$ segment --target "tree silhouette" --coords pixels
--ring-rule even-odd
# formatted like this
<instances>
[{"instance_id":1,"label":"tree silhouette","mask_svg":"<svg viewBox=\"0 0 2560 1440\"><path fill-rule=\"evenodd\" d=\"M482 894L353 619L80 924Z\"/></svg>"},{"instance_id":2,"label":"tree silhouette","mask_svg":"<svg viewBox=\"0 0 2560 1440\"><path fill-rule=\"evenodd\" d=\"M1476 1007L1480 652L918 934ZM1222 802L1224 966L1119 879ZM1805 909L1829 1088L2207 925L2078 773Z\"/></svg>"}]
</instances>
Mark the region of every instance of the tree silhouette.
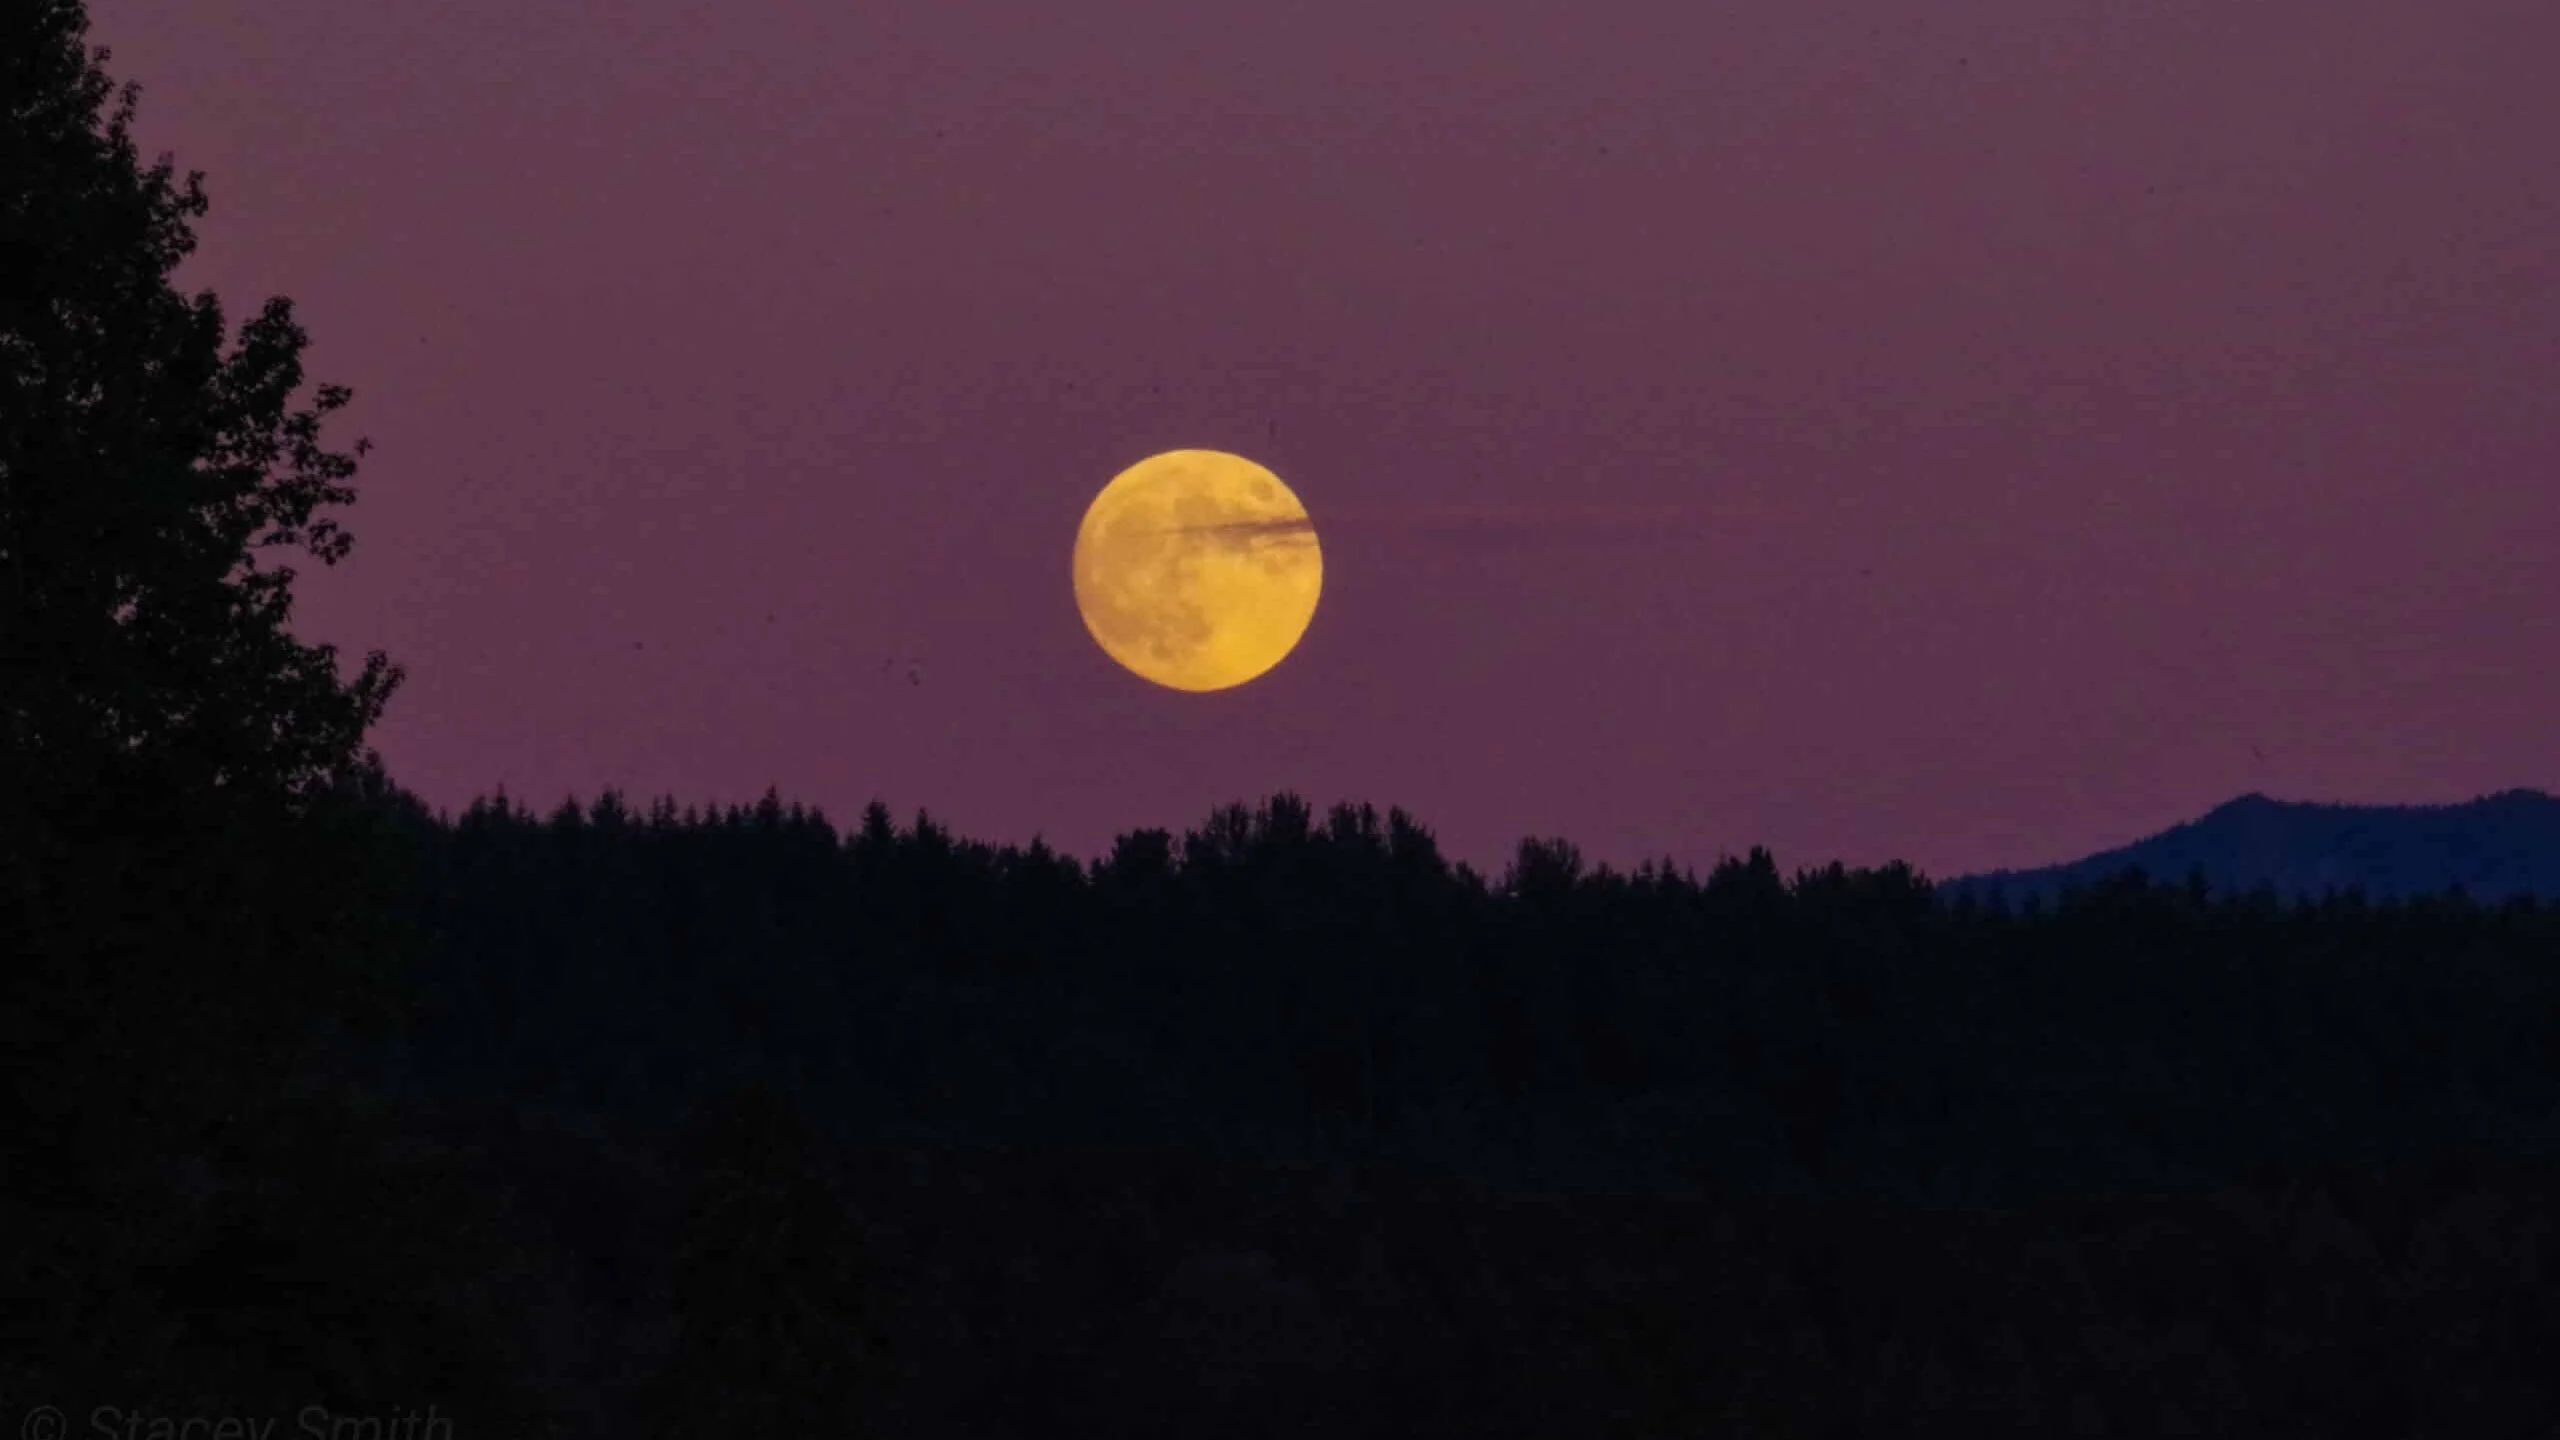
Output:
<instances>
[{"instance_id":1,"label":"tree silhouette","mask_svg":"<svg viewBox=\"0 0 2560 1440\"><path fill-rule=\"evenodd\" d=\"M286 632L294 571L262 554L293 547L333 564L351 543L324 508L350 499L354 458L322 447L320 424L350 397L331 385L296 409L304 336L286 299L271 300L228 348L221 306L211 294L180 296L168 277L195 244L190 223L208 208L197 172L175 184L170 160L141 166L129 132L139 89L127 84L110 112L104 51L85 51L86 13L75 0L38 0L0 17L0 360L0 805L1 901L29 959L14 974L27 1002L63 1001L119 971L171 1013L184 1004L228 1009L250 977L225 974L202 940L247 925L269 932L231 951L273 959L349 915L288 839L323 790L356 781L368 762L362 737L401 677L379 652L343 682L331 646L303 644ZM316 999L337 985L318 971L290 976L269 963L269 985Z\"/></svg>"},{"instance_id":2,"label":"tree silhouette","mask_svg":"<svg viewBox=\"0 0 2560 1440\"><path fill-rule=\"evenodd\" d=\"M287 300L272 300L233 334L212 294L181 295L170 281L207 206L199 175L139 161L130 131L139 88L112 86L78 0L33 0L0 8L0 1049L12 1058L0 1103L0 1293L39 1307L43 1324L11 1331L8 1349L27 1380L114 1385L119 1403L200 1401L264 1387L364 1401L438 1375L453 1409L492 1398L455 1395L450 1303L409 1294L468 1248L458 1230L391 1219L372 1149L386 1142L379 1109L357 1103L349 1073L319 1063L387 1014L389 967L414 949L389 921L410 856L365 733L401 677L378 652L347 680L332 649L290 635L294 549L332 565L351 543L327 510L352 498L353 455L326 448L320 430L350 393L325 384L302 403L304 335ZM367 1336L360 1361L294 1339L332 1331L299 1297ZM342 1308L351 1285L375 1308L360 1322Z\"/></svg>"},{"instance_id":3,"label":"tree silhouette","mask_svg":"<svg viewBox=\"0 0 2560 1440\"><path fill-rule=\"evenodd\" d=\"M351 394L328 384L298 408L305 338L288 299L274 298L227 343L223 311L213 294L180 295L169 276L195 245L190 222L207 212L200 171L175 184L169 158L141 167L129 132L139 87L127 84L107 113L106 52L84 53L85 14L76 0L12 5L0 31L0 90L10 101L0 136L0 510L0 635L9 679L0 713L12 783L56 800L83 800L92 787L143 764L157 780L295 794L348 765L400 676L378 652L352 682L340 680L332 647L301 643L286 633L294 571L260 552L297 548L330 565L351 543L324 508L350 500L354 456L323 448L320 426Z\"/></svg>"}]
</instances>

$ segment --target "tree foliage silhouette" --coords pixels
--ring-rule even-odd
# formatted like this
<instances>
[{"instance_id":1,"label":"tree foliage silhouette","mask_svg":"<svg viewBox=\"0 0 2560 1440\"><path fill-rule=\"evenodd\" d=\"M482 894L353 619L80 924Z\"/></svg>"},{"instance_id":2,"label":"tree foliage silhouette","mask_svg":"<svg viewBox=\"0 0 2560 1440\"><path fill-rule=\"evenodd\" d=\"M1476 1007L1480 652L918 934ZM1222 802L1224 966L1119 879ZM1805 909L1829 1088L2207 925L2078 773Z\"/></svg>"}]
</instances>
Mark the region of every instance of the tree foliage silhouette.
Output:
<instances>
[{"instance_id":1,"label":"tree foliage silhouette","mask_svg":"<svg viewBox=\"0 0 2560 1440\"><path fill-rule=\"evenodd\" d=\"M127 84L107 112L106 51L84 52L85 14L76 0L10 6L0 41L0 363L0 609L9 687L0 710L15 785L40 781L51 798L85 803L95 787L146 766L155 780L296 794L349 764L400 675L377 651L352 682L339 678L334 650L287 634L294 570L262 552L299 549L327 565L345 556L351 541L325 508L351 500L355 455L324 448L320 427L352 397L344 387L321 385L311 403L297 406L306 338L287 299L273 298L231 338L213 294L180 295L170 276L195 245L191 222L208 210L200 171L176 182L169 158L142 167L130 132L139 87Z\"/></svg>"},{"instance_id":2,"label":"tree foliage silhouette","mask_svg":"<svg viewBox=\"0 0 2560 1440\"><path fill-rule=\"evenodd\" d=\"M17 977L40 991L75 985L46 962L108 967L164 944L193 948L218 913L283 934L311 934L345 914L318 875L298 875L286 834L327 787L349 782L372 761L361 741L401 677L379 652L342 681L333 649L288 634L294 569L264 557L297 548L331 564L351 543L326 508L350 499L354 457L323 447L320 426L350 395L326 384L299 407L305 337L286 299L273 299L231 339L214 295L181 296L170 281L207 206L199 172L178 183L168 157L144 168L130 134L139 87L113 92L77 0L37 0L0 16L0 568L0 846L9 876L1 899L36 963ZM183 968L226 987L162 990L166 999L222 1005L230 979L203 955ZM278 982L316 998L334 987L317 971Z\"/></svg>"},{"instance_id":3,"label":"tree foliage silhouette","mask_svg":"<svg viewBox=\"0 0 2560 1440\"><path fill-rule=\"evenodd\" d=\"M171 280L208 208L199 174L139 161L132 133L138 86L113 87L78 0L32 0L0 7L0 1046L13 1060L0 1102L0 1290L14 1305L8 1348L22 1380L112 1384L119 1403L205 1401L272 1383L308 1398L364 1403L436 1374L437 1321L401 1297L459 1255L457 1230L400 1224L350 1196L385 1193L379 1117L318 1063L329 1032L380 1014L390 935L385 888L401 858L382 819L383 776L363 737L401 677L379 652L343 679L334 650L291 635L293 551L332 565L351 544L329 509L350 500L356 455L327 448L321 429L350 393L325 384L303 401L305 336L287 299L273 299L234 332L212 294L181 295ZM289 1337L330 1332L289 1298L326 1307L353 1282L357 1257L375 1278L376 1357L343 1366Z\"/></svg>"}]
</instances>

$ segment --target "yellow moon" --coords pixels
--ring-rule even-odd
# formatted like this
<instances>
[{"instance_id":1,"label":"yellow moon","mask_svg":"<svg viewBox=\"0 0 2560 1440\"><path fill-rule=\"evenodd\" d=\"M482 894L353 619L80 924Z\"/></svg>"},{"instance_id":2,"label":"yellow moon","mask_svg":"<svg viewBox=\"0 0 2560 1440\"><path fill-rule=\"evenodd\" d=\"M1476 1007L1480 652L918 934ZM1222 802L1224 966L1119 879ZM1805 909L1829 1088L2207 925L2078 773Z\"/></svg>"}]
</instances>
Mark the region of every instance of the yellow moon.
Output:
<instances>
[{"instance_id":1,"label":"yellow moon","mask_svg":"<svg viewBox=\"0 0 2560 1440\"><path fill-rule=\"evenodd\" d=\"M1184 449L1155 454L1118 473L1091 502L1077 533L1071 569L1075 599L1090 634L1107 655L1140 677L1175 690L1203 692L1232 688L1267 673L1294 649L1311 622L1322 584L1322 556L1312 523L1300 499L1273 472L1243 457L1216 450Z\"/></svg>"}]
</instances>

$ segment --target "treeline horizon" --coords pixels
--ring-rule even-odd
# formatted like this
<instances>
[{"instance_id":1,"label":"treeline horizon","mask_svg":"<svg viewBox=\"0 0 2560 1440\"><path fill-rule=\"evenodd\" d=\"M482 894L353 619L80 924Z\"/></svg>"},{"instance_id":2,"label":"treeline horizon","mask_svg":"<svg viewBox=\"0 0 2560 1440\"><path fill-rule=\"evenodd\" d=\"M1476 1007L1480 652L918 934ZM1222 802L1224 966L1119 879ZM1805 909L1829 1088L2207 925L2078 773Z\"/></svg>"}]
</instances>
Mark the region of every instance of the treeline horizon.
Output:
<instances>
[{"instance_id":1,"label":"treeline horizon","mask_svg":"<svg viewBox=\"0 0 2560 1440\"><path fill-rule=\"evenodd\" d=\"M1341 802L1321 816L1294 794L1221 806L1183 834L1143 827L1094 860L957 838L921 812L903 828L875 801L849 831L771 791L755 805L630 807L613 790L539 814L496 794L441 816L386 781L371 790L396 931L412 934L417 1075L669 1119L723 1083L776 1082L845 1134L1165 1144L1241 1154L1397 1158L1500 1184L1688 1192L1703 1178L1787 1189L1851 1180L1955 1204L2064 1184L2105 1189L2207 1182L2283 1154L2324 1162L2389 1142L2427 1152L2457 1110L2467 1133L2559 1135L2560 1072L2543 1013L2489 997L2560 997L2560 912L2526 897L2484 907L2454 895L2369 903L2355 892L2295 901L2124 874L2047 906L1939 902L1908 865L1779 869L1763 847L1694 872L1585 866L1570 841L1529 838L1497 878L1447 860L1407 812ZM2064 1134L2048 1107L2058 1090L2078 1090Z\"/></svg>"},{"instance_id":2,"label":"treeline horizon","mask_svg":"<svg viewBox=\"0 0 2560 1440\"><path fill-rule=\"evenodd\" d=\"M2560 1160L2560 915L2534 902L2284 903L2126 875L2049 910L1939 905L1908 868L1778 870L1764 849L1691 876L1580 867L1568 844L1530 840L1496 880L1451 865L1409 817L1281 797L1223 806L1183 834L1140 829L1088 864L1031 845L983 846L873 806L845 833L805 806L562 804L546 816L492 800L442 820L386 785L355 824L414 1005L369 1083L496 1156L541 1213L569 1217L605 1275L581 1312L627 1368L589 1384L641 1406L684 1373L699 1414L737 1415L736 1378L766 1363L689 1348L787 1314L793 1402L909 1433L1617 1434L1978 1434L1986 1416L2039 1433L2354 1436L2489 1433L2507 1416L2560 1413L2538 1359L2552 1330L2548 1197ZM683 1257L743 1255L763 1280L703 1281ZM752 1181L756 1206L703 1211L700 1196Z\"/></svg>"},{"instance_id":3,"label":"treeline horizon","mask_svg":"<svg viewBox=\"0 0 2560 1440\"><path fill-rule=\"evenodd\" d=\"M614 823L688 826L742 822L772 808L796 823L816 823L848 842L860 830L929 830L962 849L1057 857L1096 871L1125 847L1163 837L1174 867L1229 813L1282 802L1316 816L1318 806L1290 789L1254 801L1230 800L1212 807L1204 823L1178 832L1168 826L1142 826L1119 832L1097 853L1081 858L1050 844L1039 830L1026 840L983 840L962 835L923 805L899 822L895 809L877 798L865 803L857 820L840 828L818 803L782 799L779 785L770 785L758 800L681 800L665 791L640 804L621 786L605 786L587 796L571 790L547 805L535 805L500 782L456 807L432 805L395 781L381 781L407 805L445 827L490 812L541 823L609 816ZM2377 908L2436 903L2492 909L2553 904L2533 891L2481 897L2457 880L2375 892L2354 881L2287 887L2267 881L2242 886L2213 879L2205 866L2159 867L2132 860L2104 863L2102 855L1938 876L1902 858L1857 867L1838 860L1794 867L1784 882L1789 888L1827 876L1895 873L1950 906L2024 915L2050 912L2075 898L2130 881L2278 908L2343 904ZM1593 879L1641 882L1667 876L1692 887L1703 885L1698 864L1665 854L1625 864L1585 859L1581 845L1566 835L1523 834L1499 873L1454 856L1443 861L1455 877L1489 893L1501 891L1531 852L1543 852ZM1329 833L1366 829L1439 850L1436 829L1404 806L1340 799L1322 808L1321 827ZM2481 800L2423 806L2372 806L2341 802L2279 801L2290 808L2344 812L2463 810ZM1706 872L1733 865L1781 868L1769 847L1753 843L1740 852L1722 849ZM2480 799L2545 796L2532 789L2508 789Z\"/></svg>"}]
</instances>

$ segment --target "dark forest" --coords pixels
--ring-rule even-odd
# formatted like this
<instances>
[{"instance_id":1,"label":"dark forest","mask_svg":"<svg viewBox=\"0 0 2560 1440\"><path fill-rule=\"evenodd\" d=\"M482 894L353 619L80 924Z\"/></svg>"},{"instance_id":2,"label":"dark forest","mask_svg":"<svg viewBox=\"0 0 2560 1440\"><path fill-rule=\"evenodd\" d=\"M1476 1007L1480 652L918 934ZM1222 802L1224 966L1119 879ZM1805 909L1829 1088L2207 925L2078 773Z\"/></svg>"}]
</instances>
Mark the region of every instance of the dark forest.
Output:
<instances>
[{"instance_id":1,"label":"dark forest","mask_svg":"<svg viewBox=\"0 0 2560 1440\"><path fill-rule=\"evenodd\" d=\"M845 828L781 796L710 809L600 795L540 812L502 794L441 815L399 785L364 740L402 678L378 653L346 679L334 651L290 637L290 552L336 564L356 456L322 446L339 387L297 409L304 335L285 300L228 330L217 302L169 286L205 205L195 177L141 163L76 3L41 0L0 11L0 1046L0 1405L27 1434L429 1436L1981 1436L2473 1437L2560 1428L2554 1202L2560 1191L2560 912L2532 898L2286 899L2131 871L2018 907L1943 896L1909 867L1785 872L1761 849L1709 869L1588 867L1568 840L1526 840L1499 876L1451 863L1404 811L1272 795L1081 858L973 841L874 805Z\"/></svg>"}]
</instances>

